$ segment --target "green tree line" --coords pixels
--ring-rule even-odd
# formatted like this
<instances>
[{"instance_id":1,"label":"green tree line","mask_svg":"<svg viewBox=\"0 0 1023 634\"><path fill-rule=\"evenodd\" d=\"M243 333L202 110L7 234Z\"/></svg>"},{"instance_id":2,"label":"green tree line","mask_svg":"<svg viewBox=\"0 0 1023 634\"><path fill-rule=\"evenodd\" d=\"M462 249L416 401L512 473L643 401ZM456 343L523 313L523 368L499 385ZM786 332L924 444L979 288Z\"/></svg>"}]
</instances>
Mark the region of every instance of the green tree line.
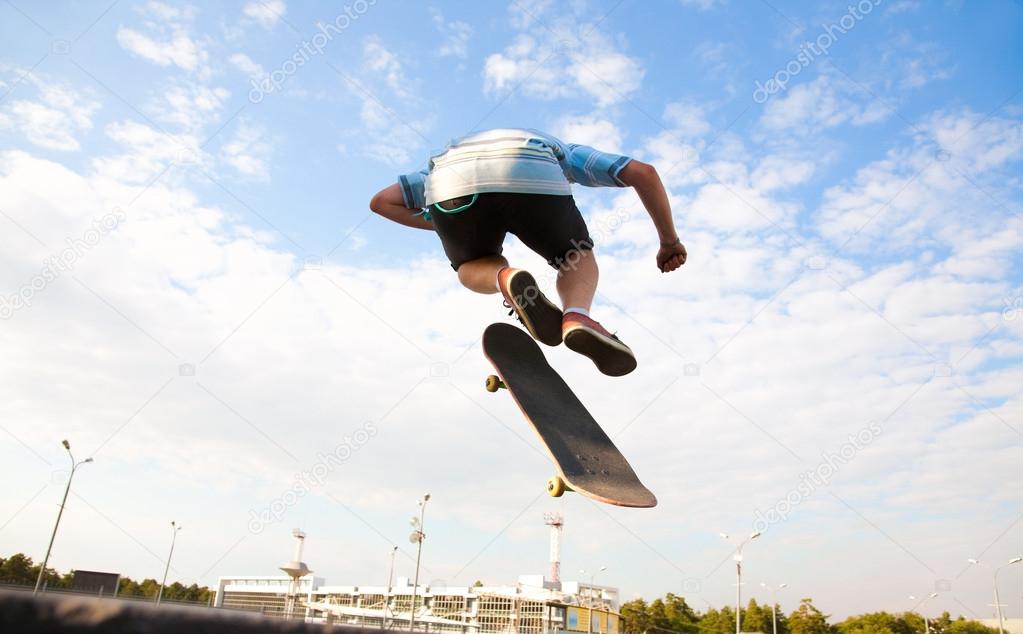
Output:
<instances>
[{"instance_id":1,"label":"green tree line","mask_svg":"<svg viewBox=\"0 0 1023 634\"><path fill-rule=\"evenodd\" d=\"M17 553L7 558L0 557L0 583L18 585L35 585L42 564L35 564L31 558L21 553ZM163 599L171 601L187 601L208 603L215 592L204 586L193 584L186 586L177 582L166 585L163 594ZM159 590L159 582L155 579L143 579L140 583L128 577L121 576L119 583L118 596L155 598ZM52 568L47 568L43 578L47 588L60 589L70 589L72 585L74 570L62 575Z\"/></svg>"},{"instance_id":2,"label":"green tree line","mask_svg":"<svg viewBox=\"0 0 1023 634\"><path fill-rule=\"evenodd\" d=\"M701 614L689 606L683 597L669 593L649 603L642 599L635 599L621 605L620 612L625 622L624 634L735 634L735 611L733 607L711 608ZM786 615L777 603L775 607L778 634L924 634L925 628L923 616L913 612L897 613L877 612L853 616L834 624L829 622L830 615L822 613L813 603L811 598L803 598L797 609ZM929 620L930 631L934 634L997 634L997 630L961 616L954 619L945 611L940 617ZM759 604L752 598L740 614L741 631L746 632L761 632L768 634L774 633L771 606Z\"/></svg>"}]
</instances>

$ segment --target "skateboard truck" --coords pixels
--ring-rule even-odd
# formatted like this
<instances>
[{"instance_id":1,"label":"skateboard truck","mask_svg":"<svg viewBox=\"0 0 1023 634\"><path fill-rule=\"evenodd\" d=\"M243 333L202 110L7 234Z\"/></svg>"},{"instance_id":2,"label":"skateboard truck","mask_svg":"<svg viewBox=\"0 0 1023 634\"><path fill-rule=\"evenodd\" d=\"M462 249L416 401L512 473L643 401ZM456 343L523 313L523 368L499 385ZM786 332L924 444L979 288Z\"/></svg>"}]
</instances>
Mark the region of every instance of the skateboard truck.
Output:
<instances>
[{"instance_id":1,"label":"skateboard truck","mask_svg":"<svg viewBox=\"0 0 1023 634\"><path fill-rule=\"evenodd\" d=\"M487 391L493 393L501 389L507 389L506 385L498 376L494 375L489 375L486 380L485 386Z\"/></svg>"}]
</instances>

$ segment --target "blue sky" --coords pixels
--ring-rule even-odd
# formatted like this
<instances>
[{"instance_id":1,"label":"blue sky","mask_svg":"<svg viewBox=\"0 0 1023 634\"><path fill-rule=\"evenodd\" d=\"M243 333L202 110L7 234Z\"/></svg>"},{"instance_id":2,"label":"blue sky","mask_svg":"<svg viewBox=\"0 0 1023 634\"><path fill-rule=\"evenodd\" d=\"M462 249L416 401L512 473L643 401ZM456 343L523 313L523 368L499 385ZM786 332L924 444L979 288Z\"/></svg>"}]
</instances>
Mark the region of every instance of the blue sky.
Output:
<instances>
[{"instance_id":1,"label":"blue sky","mask_svg":"<svg viewBox=\"0 0 1023 634\"><path fill-rule=\"evenodd\" d=\"M1020 554L1021 339L1020 170L1023 140L1022 4L890 1L862 5L702 0L645 2L369 3L350 8L266 0L205 5L145 3L0 4L0 275L4 437L0 457L17 476L0 490L0 545L40 557L62 483L61 437L97 461L81 472L52 563L62 568L116 569L137 577L158 574L169 520L186 525L173 567L179 578L211 583L221 574L269 574L290 554L289 528L306 528L311 567L334 583L379 582L391 543L405 545L406 517L425 489L433 494L428 578L455 583L502 582L545 569L545 509L567 514L565 570L608 566L605 580L630 596L683 592L697 608L728 603L733 588L720 531L742 534L790 495L799 502L766 530L746 566L757 580L789 583L794 595L812 596L831 614L913 607L899 597L948 586L932 608L987 616L984 575L962 568L967 556L996 561ZM576 190L596 236L604 280L594 313L638 351L640 370L614 383L559 349L547 354L625 451L662 504L649 513L602 508L576 498L537 497L551 468L512 404L477 389L488 368L475 342L486 323L504 318L498 302L460 290L432 234L392 226L368 211L369 196L471 128L528 126L653 163L663 175L691 262L670 277L653 270L656 236L631 190ZM368 425L371 438L276 520L256 531L246 527L328 451ZM828 458L861 432L870 439L822 485L800 493L801 473L835 469ZM76 238L89 240L56 276L40 277L46 262ZM545 276L543 263L512 241L507 253ZM763 100L754 91L788 67L790 78ZM312 55L319 24L344 25ZM1005 575L1005 596L1020 596L1023 571ZM804 43L825 42L827 52L800 64Z\"/></svg>"}]
</instances>

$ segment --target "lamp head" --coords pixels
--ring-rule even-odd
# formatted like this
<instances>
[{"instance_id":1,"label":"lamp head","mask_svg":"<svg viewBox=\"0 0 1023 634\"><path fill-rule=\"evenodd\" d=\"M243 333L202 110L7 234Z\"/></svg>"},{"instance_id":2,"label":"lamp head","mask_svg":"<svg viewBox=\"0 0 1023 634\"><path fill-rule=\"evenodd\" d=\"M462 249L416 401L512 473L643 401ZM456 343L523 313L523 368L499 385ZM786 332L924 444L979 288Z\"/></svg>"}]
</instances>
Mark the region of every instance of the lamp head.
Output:
<instances>
[{"instance_id":1,"label":"lamp head","mask_svg":"<svg viewBox=\"0 0 1023 634\"><path fill-rule=\"evenodd\" d=\"M1010 560L1009 560L1008 564L1014 564L1023 561L1023 557L1017 557Z\"/></svg>"},{"instance_id":2,"label":"lamp head","mask_svg":"<svg viewBox=\"0 0 1023 634\"><path fill-rule=\"evenodd\" d=\"M928 596L929 600L930 598L934 598L938 596L938 594L937 592L933 592Z\"/></svg>"},{"instance_id":3,"label":"lamp head","mask_svg":"<svg viewBox=\"0 0 1023 634\"><path fill-rule=\"evenodd\" d=\"M68 440L64 439L63 441L62 439L62 444L66 450L70 450L70 445Z\"/></svg>"},{"instance_id":4,"label":"lamp head","mask_svg":"<svg viewBox=\"0 0 1023 634\"><path fill-rule=\"evenodd\" d=\"M85 463L91 463L93 462L93 458L92 457L88 457L82 462Z\"/></svg>"},{"instance_id":5,"label":"lamp head","mask_svg":"<svg viewBox=\"0 0 1023 634\"><path fill-rule=\"evenodd\" d=\"M750 535L749 539L755 539L759 537L762 534L761 531L756 531Z\"/></svg>"},{"instance_id":6,"label":"lamp head","mask_svg":"<svg viewBox=\"0 0 1023 634\"><path fill-rule=\"evenodd\" d=\"M722 538L727 540L729 537L727 533L721 532L720 531L719 536Z\"/></svg>"},{"instance_id":7,"label":"lamp head","mask_svg":"<svg viewBox=\"0 0 1023 634\"><path fill-rule=\"evenodd\" d=\"M971 558L967 560L969 562L967 563L973 564L975 565L980 563L979 560L972 558Z\"/></svg>"}]
</instances>

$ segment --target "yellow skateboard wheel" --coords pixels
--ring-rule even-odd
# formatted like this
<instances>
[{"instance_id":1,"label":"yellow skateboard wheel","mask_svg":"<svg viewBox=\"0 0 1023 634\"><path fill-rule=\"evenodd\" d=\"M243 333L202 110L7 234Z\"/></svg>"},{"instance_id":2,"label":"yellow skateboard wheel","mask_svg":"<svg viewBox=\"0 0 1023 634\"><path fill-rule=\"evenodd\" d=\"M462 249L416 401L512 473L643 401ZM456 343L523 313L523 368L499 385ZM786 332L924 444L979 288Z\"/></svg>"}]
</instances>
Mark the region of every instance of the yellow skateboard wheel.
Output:
<instances>
[{"instance_id":1,"label":"yellow skateboard wheel","mask_svg":"<svg viewBox=\"0 0 1023 634\"><path fill-rule=\"evenodd\" d=\"M499 389L506 387L497 375L489 375L486 380L485 388L489 392L495 392Z\"/></svg>"},{"instance_id":2,"label":"yellow skateboard wheel","mask_svg":"<svg viewBox=\"0 0 1023 634\"><path fill-rule=\"evenodd\" d=\"M568 488L562 478L558 476L553 476L547 480L547 491L551 497L561 497Z\"/></svg>"}]
</instances>

